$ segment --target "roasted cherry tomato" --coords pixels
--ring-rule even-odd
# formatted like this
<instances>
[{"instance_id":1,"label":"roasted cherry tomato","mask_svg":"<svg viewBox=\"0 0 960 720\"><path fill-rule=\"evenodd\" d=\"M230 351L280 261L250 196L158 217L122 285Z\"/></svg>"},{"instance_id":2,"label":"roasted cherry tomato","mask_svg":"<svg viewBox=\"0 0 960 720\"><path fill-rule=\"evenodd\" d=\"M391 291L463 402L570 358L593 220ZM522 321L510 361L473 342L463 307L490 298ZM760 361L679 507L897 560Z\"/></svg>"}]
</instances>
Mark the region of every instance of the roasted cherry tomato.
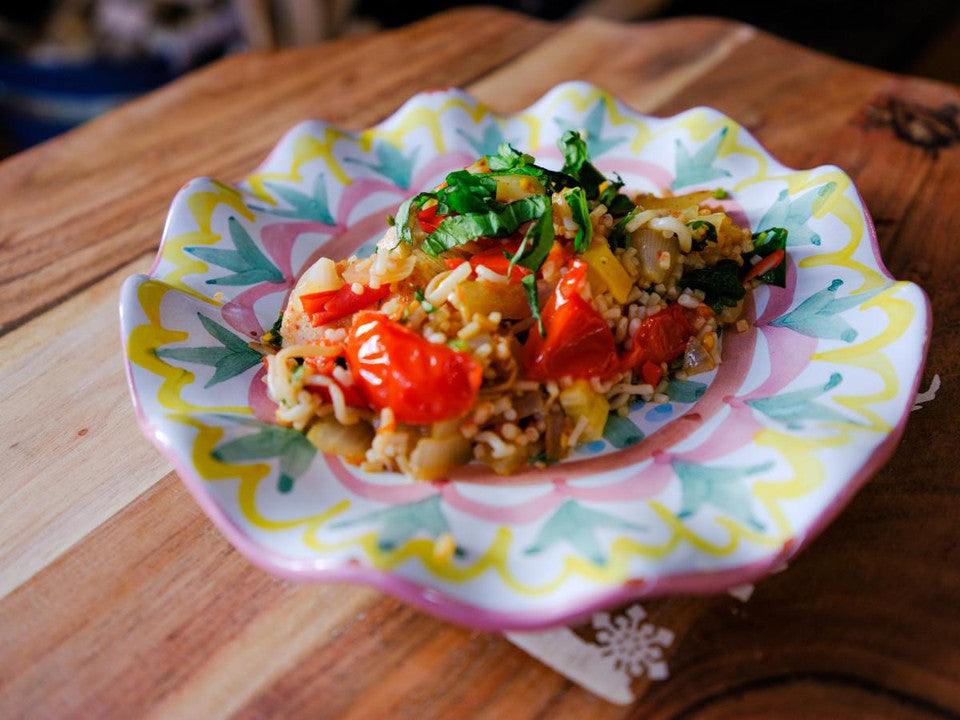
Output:
<instances>
[{"instance_id":1,"label":"roasted cherry tomato","mask_svg":"<svg viewBox=\"0 0 960 720\"><path fill-rule=\"evenodd\" d=\"M658 365L662 362L669 362L678 357L684 352L687 342L694 332L684 308L678 304L674 304L647 318L640 324L633 337L633 349L624 357L624 369L632 368L647 362Z\"/></svg>"},{"instance_id":2,"label":"roasted cherry tomato","mask_svg":"<svg viewBox=\"0 0 960 720\"><path fill-rule=\"evenodd\" d=\"M350 385L344 385L334 377L333 372L338 360L345 366L345 358L341 357L320 356L304 358L304 364L310 367L314 373L331 378L342 389L346 405L354 407L367 407L366 399L355 382ZM324 386L311 386L309 390L321 396L325 402L330 402L330 391Z\"/></svg>"},{"instance_id":3,"label":"roasted cherry tomato","mask_svg":"<svg viewBox=\"0 0 960 720\"><path fill-rule=\"evenodd\" d=\"M586 282L587 265L578 259L570 263L568 271L558 284L553 294L545 304L542 314L546 335L542 337L535 326L531 328L521 356L521 363L525 377L536 380L548 380L568 376L580 378L606 376L618 368L618 359L614 337L606 322L580 293Z\"/></svg>"},{"instance_id":4,"label":"roasted cherry tomato","mask_svg":"<svg viewBox=\"0 0 960 720\"><path fill-rule=\"evenodd\" d=\"M414 424L428 424L458 417L466 413L475 403L482 378L482 368L468 353L456 351L445 345L430 342L415 332L379 313L367 311L354 316L347 342L346 357L349 368L369 404L376 409L391 408L397 421Z\"/></svg>"},{"instance_id":5,"label":"roasted cherry tomato","mask_svg":"<svg viewBox=\"0 0 960 720\"><path fill-rule=\"evenodd\" d=\"M389 286L383 286L377 289L372 289L364 285L360 294L354 292L351 284L345 284L336 291L320 292L301 295L300 300L306 313L311 316L313 326L320 326L342 319L387 297L390 293Z\"/></svg>"}]
</instances>

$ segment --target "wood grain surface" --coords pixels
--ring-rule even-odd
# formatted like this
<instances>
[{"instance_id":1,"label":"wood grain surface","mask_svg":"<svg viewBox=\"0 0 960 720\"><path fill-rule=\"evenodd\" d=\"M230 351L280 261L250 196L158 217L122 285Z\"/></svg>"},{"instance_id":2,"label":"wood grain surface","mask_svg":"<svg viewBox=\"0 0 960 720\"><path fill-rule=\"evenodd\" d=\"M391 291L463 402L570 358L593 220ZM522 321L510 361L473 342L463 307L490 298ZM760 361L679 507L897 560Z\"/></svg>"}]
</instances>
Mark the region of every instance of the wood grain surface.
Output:
<instances>
[{"instance_id":1,"label":"wood grain surface","mask_svg":"<svg viewBox=\"0 0 960 720\"><path fill-rule=\"evenodd\" d=\"M4 492L0 496L0 718L877 718L960 718L960 299L955 278L960 261L960 144L925 149L924 112L960 102L957 88L873 71L821 56L744 26L705 18L626 26L588 19L551 25L493 9L463 9L436 16L408 28L299 50L232 56L51 142L0 163L0 422ZM852 175L875 219L884 259L895 276L920 283L932 297L934 331L922 388L937 374L943 382L937 397L911 416L901 448L839 518L787 571L766 579L746 605L728 597L650 601L647 611L683 627L670 656L670 679L651 684L633 707L608 705L497 636L453 627L366 587L297 585L270 577L243 560L212 527L164 461L136 429L122 374L116 305L121 279L150 266L169 201L181 184L200 174L235 182L259 163L287 128L306 118L322 118L356 130L384 118L413 93L431 87L459 84L499 111L519 110L561 80L585 79L603 86L637 109L665 116L698 104L714 106L747 126L774 155L793 168L835 163ZM891 99L913 112L895 129L884 112Z\"/></svg>"}]
</instances>

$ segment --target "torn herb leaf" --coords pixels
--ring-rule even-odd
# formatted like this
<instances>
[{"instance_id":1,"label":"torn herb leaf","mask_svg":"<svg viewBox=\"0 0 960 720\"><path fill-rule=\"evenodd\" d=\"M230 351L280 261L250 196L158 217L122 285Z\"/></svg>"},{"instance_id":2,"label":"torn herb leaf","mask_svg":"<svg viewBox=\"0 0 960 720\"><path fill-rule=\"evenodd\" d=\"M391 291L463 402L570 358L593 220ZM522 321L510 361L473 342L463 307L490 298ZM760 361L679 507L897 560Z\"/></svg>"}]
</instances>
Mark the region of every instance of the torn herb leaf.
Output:
<instances>
[{"instance_id":1,"label":"torn herb leaf","mask_svg":"<svg viewBox=\"0 0 960 720\"><path fill-rule=\"evenodd\" d=\"M510 259L507 275L511 276L514 265L518 264L536 273L540 268L551 250L555 238L552 207L548 207L545 211L528 229L517 251Z\"/></svg>"},{"instance_id":2,"label":"torn herb leaf","mask_svg":"<svg viewBox=\"0 0 960 720\"><path fill-rule=\"evenodd\" d=\"M606 179L589 160L587 145L578 132L572 131L566 131L558 142L558 147L564 155L565 162L561 172L574 178L582 189L589 200L597 199L599 195L599 187Z\"/></svg>"},{"instance_id":3,"label":"torn herb leaf","mask_svg":"<svg viewBox=\"0 0 960 720\"><path fill-rule=\"evenodd\" d=\"M577 225L577 231L574 240L574 246L575 252L580 253L588 248L592 239L593 229L585 191L581 188L575 188L565 193L564 197L571 210L573 222Z\"/></svg>"},{"instance_id":4,"label":"torn herb leaf","mask_svg":"<svg viewBox=\"0 0 960 720\"><path fill-rule=\"evenodd\" d=\"M732 307L745 297L746 291L739 278L739 267L735 260L722 260L713 266L689 271L680 278L679 286L702 290L706 296L704 302L719 314L725 306Z\"/></svg>"},{"instance_id":5,"label":"torn herb leaf","mask_svg":"<svg viewBox=\"0 0 960 720\"><path fill-rule=\"evenodd\" d=\"M618 174L616 180L607 180L608 184L600 194L598 200L601 203L605 205L609 214L616 219L626 215L634 209L635 205L629 197L619 191L625 184Z\"/></svg>"},{"instance_id":6,"label":"torn herb leaf","mask_svg":"<svg viewBox=\"0 0 960 720\"><path fill-rule=\"evenodd\" d=\"M436 199L436 193L422 192L407 200L401 204L395 217L395 223L397 228L398 240L409 244L413 244L412 232L410 222L411 210L415 207L419 210L427 200Z\"/></svg>"},{"instance_id":7,"label":"torn herb leaf","mask_svg":"<svg viewBox=\"0 0 960 720\"><path fill-rule=\"evenodd\" d=\"M531 274L525 276L521 281L526 293L528 303L530 307L532 316L536 319L541 337L546 337L546 333L544 323L542 318L537 284L535 275Z\"/></svg>"},{"instance_id":8,"label":"torn herb leaf","mask_svg":"<svg viewBox=\"0 0 960 720\"><path fill-rule=\"evenodd\" d=\"M437 191L436 195L438 202L438 214L446 215L495 210L502 208L503 204L496 201L497 183L495 179L485 174L473 174L465 170L450 172L446 177L446 187Z\"/></svg>"},{"instance_id":9,"label":"torn herb leaf","mask_svg":"<svg viewBox=\"0 0 960 720\"><path fill-rule=\"evenodd\" d=\"M544 195L536 195L506 204L499 210L492 210L482 213L468 213L447 217L440 224L424 241L422 248L426 253L434 257L445 251L482 237L501 238L509 236L524 223L539 217L550 208L550 198Z\"/></svg>"},{"instance_id":10,"label":"torn herb leaf","mask_svg":"<svg viewBox=\"0 0 960 720\"><path fill-rule=\"evenodd\" d=\"M418 287L414 293L414 297L421 305L424 311L428 314L434 312L437 308L433 304L426 300L424 291Z\"/></svg>"},{"instance_id":11,"label":"torn herb leaf","mask_svg":"<svg viewBox=\"0 0 960 720\"><path fill-rule=\"evenodd\" d=\"M708 222L700 220L695 220L686 225L691 230L692 236L692 250L701 250L705 248L708 243L716 243L718 239L717 230L715 226Z\"/></svg>"},{"instance_id":12,"label":"torn herb leaf","mask_svg":"<svg viewBox=\"0 0 960 720\"><path fill-rule=\"evenodd\" d=\"M749 268L751 258L756 257L762 259L779 250L785 251L788 238L788 230L781 227L772 227L754 234L753 233L754 250L744 256ZM786 262L780 262L777 266L757 276L762 282L780 287L786 287Z\"/></svg>"}]
</instances>

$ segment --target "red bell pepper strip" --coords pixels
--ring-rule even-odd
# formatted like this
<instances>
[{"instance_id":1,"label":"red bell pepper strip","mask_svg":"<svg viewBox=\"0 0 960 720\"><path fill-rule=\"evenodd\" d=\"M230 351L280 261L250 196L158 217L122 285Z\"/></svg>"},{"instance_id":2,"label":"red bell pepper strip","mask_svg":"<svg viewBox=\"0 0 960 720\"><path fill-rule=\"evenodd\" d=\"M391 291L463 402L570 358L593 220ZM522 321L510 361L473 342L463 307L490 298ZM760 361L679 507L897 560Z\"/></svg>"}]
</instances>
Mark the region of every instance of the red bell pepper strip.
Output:
<instances>
[{"instance_id":1,"label":"red bell pepper strip","mask_svg":"<svg viewBox=\"0 0 960 720\"><path fill-rule=\"evenodd\" d=\"M364 285L360 294L354 292L351 284L345 284L339 290L306 294L299 296L305 312L310 316L314 326L319 326L331 323L349 316L358 311L366 308L387 297L390 293L389 286L382 286L376 290Z\"/></svg>"},{"instance_id":2,"label":"red bell pepper strip","mask_svg":"<svg viewBox=\"0 0 960 720\"><path fill-rule=\"evenodd\" d=\"M745 277L743 282L746 283L764 273L774 269L779 266L785 257L785 250L779 249L773 252L769 255L758 262L751 269Z\"/></svg>"}]
</instances>

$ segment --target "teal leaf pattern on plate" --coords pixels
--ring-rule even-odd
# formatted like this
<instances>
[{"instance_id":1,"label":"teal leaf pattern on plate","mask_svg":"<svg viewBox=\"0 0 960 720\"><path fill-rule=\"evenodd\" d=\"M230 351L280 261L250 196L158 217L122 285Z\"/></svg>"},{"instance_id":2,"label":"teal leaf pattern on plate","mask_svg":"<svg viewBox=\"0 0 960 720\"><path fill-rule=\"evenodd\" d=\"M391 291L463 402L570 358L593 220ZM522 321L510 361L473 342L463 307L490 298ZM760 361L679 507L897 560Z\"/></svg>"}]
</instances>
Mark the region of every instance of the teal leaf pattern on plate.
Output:
<instances>
[{"instance_id":1,"label":"teal leaf pattern on plate","mask_svg":"<svg viewBox=\"0 0 960 720\"><path fill-rule=\"evenodd\" d=\"M754 514L752 507L752 493L747 479L750 476L770 470L775 464L771 461L748 467L717 467L674 460L671 464L681 483L681 508L677 518L684 519L695 514L705 505L711 505L728 516L762 531L764 526Z\"/></svg>"},{"instance_id":2,"label":"teal leaf pattern on plate","mask_svg":"<svg viewBox=\"0 0 960 720\"><path fill-rule=\"evenodd\" d=\"M505 137L498 123L491 122L484 126L479 138L475 138L468 134L461 128L456 128L456 133L462 137L470 146L475 154L479 156L496 154L500 145L508 141Z\"/></svg>"},{"instance_id":3,"label":"teal leaf pattern on plate","mask_svg":"<svg viewBox=\"0 0 960 720\"><path fill-rule=\"evenodd\" d=\"M561 130L572 130L584 132L584 140L586 141L590 158L595 159L625 141L626 137L619 137L605 138L603 132L604 128L605 104L603 100L598 100L584 119L582 126L578 127L571 127L569 122L560 118L553 119Z\"/></svg>"},{"instance_id":4,"label":"teal leaf pattern on plate","mask_svg":"<svg viewBox=\"0 0 960 720\"><path fill-rule=\"evenodd\" d=\"M523 551L527 554L537 554L558 543L567 543L580 554L599 566L607 563L596 533L598 529L643 531L645 528L612 515L585 507L571 499L563 502L546 522L537 535L532 545Z\"/></svg>"},{"instance_id":5,"label":"teal leaf pattern on plate","mask_svg":"<svg viewBox=\"0 0 960 720\"><path fill-rule=\"evenodd\" d=\"M200 313L196 314L209 334L221 344L217 346L191 347L181 348L163 348L156 350L156 355L161 358L205 365L215 367L215 372L203 387L209 388L236 376L261 362L262 355L251 348L245 340Z\"/></svg>"},{"instance_id":6,"label":"teal leaf pattern on plate","mask_svg":"<svg viewBox=\"0 0 960 720\"><path fill-rule=\"evenodd\" d=\"M857 424L836 410L813 401L842 383L842 374L833 372L825 384L813 387L760 399L748 400L747 404L771 418L785 424L787 428L796 430L803 428L803 421L807 420L853 424Z\"/></svg>"},{"instance_id":7,"label":"teal leaf pattern on plate","mask_svg":"<svg viewBox=\"0 0 960 720\"><path fill-rule=\"evenodd\" d=\"M235 249L231 250L200 246L186 247L185 250L205 262L233 271L233 274L206 280L207 284L231 286L247 286L265 282L276 283L283 282L284 276L280 271L260 250L253 241L249 233L233 216L228 221L229 230Z\"/></svg>"},{"instance_id":8,"label":"teal leaf pattern on plate","mask_svg":"<svg viewBox=\"0 0 960 720\"><path fill-rule=\"evenodd\" d=\"M712 166L717 160L720 146L727 134L728 130L725 126L709 139L695 152L691 154L679 139L675 139L675 179L671 186L674 190L688 186L705 183L714 180L730 176L730 171Z\"/></svg>"},{"instance_id":9,"label":"teal leaf pattern on plate","mask_svg":"<svg viewBox=\"0 0 960 720\"><path fill-rule=\"evenodd\" d=\"M603 430L603 436L614 448L621 449L629 447L637 443L645 437L644 433L633 421L626 417L622 417L616 413L611 413L608 417Z\"/></svg>"},{"instance_id":10,"label":"teal leaf pattern on plate","mask_svg":"<svg viewBox=\"0 0 960 720\"><path fill-rule=\"evenodd\" d=\"M374 523L379 527L378 545L381 550L388 551L400 546L415 536L424 534L431 539L435 540L450 530L449 523L440 510L441 495L434 495L417 502L389 507L366 514L359 517L330 524L332 529L345 528ZM462 555L463 551L458 547L454 554Z\"/></svg>"},{"instance_id":11,"label":"teal leaf pattern on plate","mask_svg":"<svg viewBox=\"0 0 960 720\"><path fill-rule=\"evenodd\" d=\"M821 244L821 237L806 226L808 221L830 197L837 187L836 182L831 181L809 190L795 198L791 199L787 190L781 191L776 200L761 219L757 227L762 230L772 227L781 227L788 230L787 247L811 244L817 246Z\"/></svg>"},{"instance_id":12,"label":"teal leaf pattern on plate","mask_svg":"<svg viewBox=\"0 0 960 720\"><path fill-rule=\"evenodd\" d=\"M365 167L389 179L399 188L405 190L409 188L416 160L420 150L420 146L415 146L410 153L405 154L396 146L387 140L381 140L374 147L375 162L370 162L354 158L345 158L345 161Z\"/></svg>"},{"instance_id":13,"label":"teal leaf pattern on plate","mask_svg":"<svg viewBox=\"0 0 960 720\"><path fill-rule=\"evenodd\" d=\"M849 343L853 342L859 334L839 314L865 303L884 288L880 288L840 298L836 298L836 292L843 284L842 279L834 279L826 289L816 292L795 308L782 316L771 321L769 325L785 327L801 334L816 338L840 340Z\"/></svg>"},{"instance_id":14,"label":"teal leaf pattern on plate","mask_svg":"<svg viewBox=\"0 0 960 720\"><path fill-rule=\"evenodd\" d=\"M279 475L276 489L283 493L292 490L295 480L308 469L316 453L316 449L302 433L291 428L268 424L249 418L231 418L234 422L257 427L259 431L227 442L215 448L212 454L215 459L221 462L231 463L278 458Z\"/></svg>"},{"instance_id":15,"label":"teal leaf pattern on plate","mask_svg":"<svg viewBox=\"0 0 960 720\"><path fill-rule=\"evenodd\" d=\"M321 172L314 180L310 194L306 194L295 188L289 187L273 182L265 182L264 186L270 190L273 194L286 202L291 207L286 209L264 207L251 205L257 211L270 213L271 215L298 220L315 222L327 225L334 225L335 221L329 209L329 201L324 176Z\"/></svg>"},{"instance_id":16,"label":"teal leaf pattern on plate","mask_svg":"<svg viewBox=\"0 0 960 720\"><path fill-rule=\"evenodd\" d=\"M694 403L704 394L707 388L706 384L693 381L673 379L669 381L666 394L672 401L682 403Z\"/></svg>"}]
</instances>

